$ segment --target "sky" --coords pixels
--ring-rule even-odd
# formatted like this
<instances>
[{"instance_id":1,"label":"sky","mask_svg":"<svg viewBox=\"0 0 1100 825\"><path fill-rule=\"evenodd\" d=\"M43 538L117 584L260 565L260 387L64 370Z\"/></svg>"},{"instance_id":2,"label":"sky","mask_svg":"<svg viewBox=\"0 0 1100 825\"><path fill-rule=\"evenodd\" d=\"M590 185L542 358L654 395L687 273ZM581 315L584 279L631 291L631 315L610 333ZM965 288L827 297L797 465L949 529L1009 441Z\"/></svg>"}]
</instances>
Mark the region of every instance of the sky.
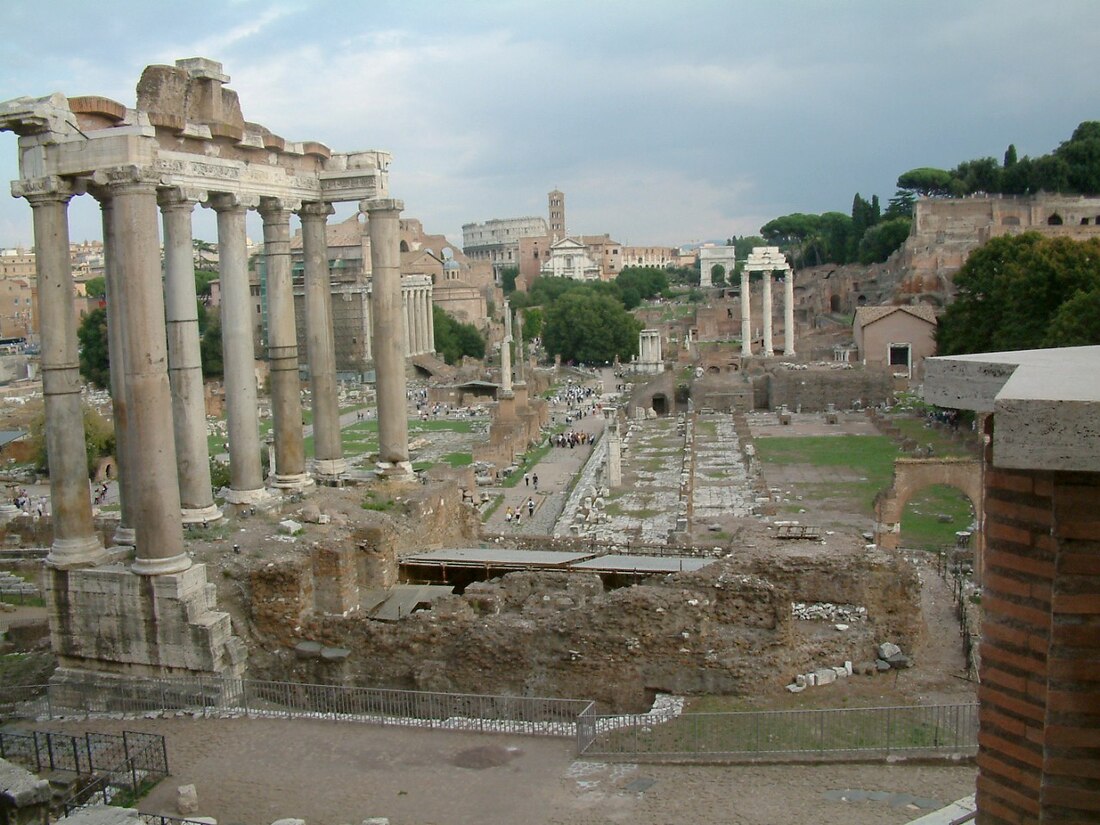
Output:
<instances>
[{"instance_id":1,"label":"sky","mask_svg":"<svg viewBox=\"0 0 1100 825\"><path fill-rule=\"evenodd\" d=\"M1002 155L1011 142L1021 156L1051 152L1083 120L1100 119L1100 3L1090 0L924 0L918 3L865 0L579 0L228 0L173 2L154 0L9 0L0 5L0 40L0 101L22 96L103 95L131 107L143 66L197 55L220 61L246 117L289 140L317 140L337 151L390 150L390 195L405 201L405 213L460 245L463 223L547 213L547 191L565 191L569 233L609 234L622 244L671 246L754 233L771 218L794 212L850 211L854 193L890 199L898 174L921 165L951 168L963 160ZM31 210L25 201L0 196L0 247L32 243ZM97 205L85 195L69 207L72 240L100 237ZM0 178L18 179L17 136L0 132ZM217 239L213 213L196 209L195 237ZM261 238L259 219L250 216L249 236Z\"/></svg>"}]
</instances>

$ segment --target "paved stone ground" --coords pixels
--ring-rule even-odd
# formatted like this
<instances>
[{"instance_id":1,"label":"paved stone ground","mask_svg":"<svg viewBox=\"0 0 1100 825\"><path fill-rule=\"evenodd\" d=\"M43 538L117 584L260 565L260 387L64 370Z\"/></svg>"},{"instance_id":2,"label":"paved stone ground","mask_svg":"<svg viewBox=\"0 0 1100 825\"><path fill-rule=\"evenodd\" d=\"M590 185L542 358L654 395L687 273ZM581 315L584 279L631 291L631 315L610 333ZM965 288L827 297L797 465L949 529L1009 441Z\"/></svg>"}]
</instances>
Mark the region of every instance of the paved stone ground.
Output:
<instances>
[{"instance_id":1,"label":"paved stone ground","mask_svg":"<svg viewBox=\"0 0 1100 825\"><path fill-rule=\"evenodd\" d=\"M616 764L575 760L571 740L432 732L306 720L163 720L94 720L57 726L72 731L152 730L166 735L172 775L139 804L143 812L173 814L177 786L195 783L201 815L216 817L221 825L264 825L282 817L301 817L310 825L360 822L369 816L388 816L393 825L582 825L696 823L700 825L768 825L808 819L819 825L877 825L908 822L922 811L906 803L910 797L945 804L973 791L975 769L971 766L940 767L895 765L693 766ZM860 801L840 801L846 788L866 792Z\"/></svg>"},{"instance_id":2,"label":"paved stone ground","mask_svg":"<svg viewBox=\"0 0 1100 825\"><path fill-rule=\"evenodd\" d=\"M697 417L693 442L695 462L692 491L694 524L703 524L727 517L746 517L752 514L753 494L750 478L740 457L740 444L730 415L701 414Z\"/></svg>"}]
</instances>

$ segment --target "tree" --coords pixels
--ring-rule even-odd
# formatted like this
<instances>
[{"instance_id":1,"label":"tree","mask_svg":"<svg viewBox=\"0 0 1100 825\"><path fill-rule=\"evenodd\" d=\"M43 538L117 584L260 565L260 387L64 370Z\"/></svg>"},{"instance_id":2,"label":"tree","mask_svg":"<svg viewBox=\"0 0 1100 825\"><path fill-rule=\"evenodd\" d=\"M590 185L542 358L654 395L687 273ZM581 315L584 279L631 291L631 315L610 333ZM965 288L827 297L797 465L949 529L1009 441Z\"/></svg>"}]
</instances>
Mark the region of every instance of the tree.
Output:
<instances>
[{"instance_id":1,"label":"tree","mask_svg":"<svg viewBox=\"0 0 1100 825\"><path fill-rule=\"evenodd\" d=\"M910 232L911 222L910 218L900 217L884 221L868 229L861 240L859 246L859 263L866 264L884 261L904 243Z\"/></svg>"},{"instance_id":2,"label":"tree","mask_svg":"<svg viewBox=\"0 0 1100 825\"><path fill-rule=\"evenodd\" d=\"M1053 317L1044 342L1045 347L1100 345L1100 286L1089 291L1078 291L1071 298L1061 305Z\"/></svg>"},{"instance_id":3,"label":"tree","mask_svg":"<svg viewBox=\"0 0 1100 825\"><path fill-rule=\"evenodd\" d=\"M1074 131L1069 141L1064 142L1054 151L1054 156L1065 163L1067 183L1071 190L1080 194L1093 195L1100 193L1100 121L1087 121L1081 123Z\"/></svg>"},{"instance_id":4,"label":"tree","mask_svg":"<svg viewBox=\"0 0 1100 825\"><path fill-rule=\"evenodd\" d=\"M1014 144L1009 144L1004 155L1003 163L1003 167L1007 169L1013 166L1017 163L1017 151Z\"/></svg>"},{"instance_id":5,"label":"tree","mask_svg":"<svg viewBox=\"0 0 1100 825\"><path fill-rule=\"evenodd\" d=\"M110 367L108 345L107 318L106 309L101 307L87 314L81 322L77 332L79 346L79 368L81 376L87 381L101 389L110 388Z\"/></svg>"},{"instance_id":6,"label":"tree","mask_svg":"<svg viewBox=\"0 0 1100 825\"><path fill-rule=\"evenodd\" d=\"M433 305L433 327L436 349L448 364L456 364L464 355L479 359L485 356L485 340L473 324L460 322L438 306Z\"/></svg>"},{"instance_id":7,"label":"tree","mask_svg":"<svg viewBox=\"0 0 1100 825\"><path fill-rule=\"evenodd\" d=\"M519 269L516 267L506 267L501 270L501 282L503 291L506 296L516 291L516 281L519 275Z\"/></svg>"},{"instance_id":8,"label":"tree","mask_svg":"<svg viewBox=\"0 0 1100 825\"><path fill-rule=\"evenodd\" d=\"M1002 170L995 158L991 157L962 162L951 173L956 180L960 194L966 194L978 192L1000 192Z\"/></svg>"},{"instance_id":9,"label":"tree","mask_svg":"<svg viewBox=\"0 0 1100 825\"><path fill-rule=\"evenodd\" d=\"M205 298L209 298L211 293L211 282L220 278L219 272L209 270L195 269L195 282L196 294L200 299Z\"/></svg>"},{"instance_id":10,"label":"tree","mask_svg":"<svg viewBox=\"0 0 1100 825\"><path fill-rule=\"evenodd\" d=\"M206 329L200 339L200 355L202 371L204 378L222 377L223 373L223 362L221 324L220 316L216 316L207 321Z\"/></svg>"},{"instance_id":11,"label":"tree","mask_svg":"<svg viewBox=\"0 0 1100 825\"><path fill-rule=\"evenodd\" d=\"M523 341L528 342L542 335L545 313L541 307L533 307L522 310L523 320Z\"/></svg>"},{"instance_id":12,"label":"tree","mask_svg":"<svg viewBox=\"0 0 1100 825\"><path fill-rule=\"evenodd\" d=\"M627 360L637 353L638 335L644 325L627 312L620 302L609 296L587 286L563 295L547 309L543 334L543 343L551 355L560 355L563 360L596 363L610 362L616 358Z\"/></svg>"},{"instance_id":13,"label":"tree","mask_svg":"<svg viewBox=\"0 0 1100 825\"><path fill-rule=\"evenodd\" d=\"M716 263L711 268L711 280L713 285L718 286L724 286L726 282L726 274L725 267L721 264Z\"/></svg>"},{"instance_id":14,"label":"tree","mask_svg":"<svg viewBox=\"0 0 1100 825\"><path fill-rule=\"evenodd\" d=\"M899 189L909 190L921 196L945 196L953 194L953 185L954 179L950 172L941 169L928 167L922 167L907 171L899 176L896 184Z\"/></svg>"},{"instance_id":15,"label":"tree","mask_svg":"<svg viewBox=\"0 0 1100 825\"><path fill-rule=\"evenodd\" d=\"M1076 319L1072 313L1095 307L1100 286L1100 238L1081 242L1061 237L1046 237L1032 233L995 238L973 252L954 278L957 295L940 320L937 332L938 352L943 355L1060 346L1067 342L1100 344L1100 337L1090 337L1096 333L1096 316Z\"/></svg>"},{"instance_id":16,"label":"tree","mask_svg":"<svg viewBox=\"0 0 1100 825\"><path fill-rule=\"evenodd\" d=\"M85 280L85 292L88 297L99 298L104 298L106 295L105 277L96 277Z\"/></svg>"}]
</instances>

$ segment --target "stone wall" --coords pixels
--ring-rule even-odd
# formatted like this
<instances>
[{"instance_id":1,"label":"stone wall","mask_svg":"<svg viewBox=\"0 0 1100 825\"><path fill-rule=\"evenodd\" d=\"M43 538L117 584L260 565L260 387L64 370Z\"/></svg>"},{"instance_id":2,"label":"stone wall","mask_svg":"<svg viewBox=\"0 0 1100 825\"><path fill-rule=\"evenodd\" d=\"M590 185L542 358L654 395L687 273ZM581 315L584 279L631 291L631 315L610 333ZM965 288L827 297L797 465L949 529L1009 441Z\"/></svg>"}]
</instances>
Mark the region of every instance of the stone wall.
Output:
<instances>
[{"instance_id":1,"label":"stone wall","mask_svg":"<svg viewBox=\"0 0 1100 825\"><path fill-rule=\"evenodd\" d=\"M818 666L871 658L874 643L889 638L910 649L919 636L919 587L914 570L902 560L871 551L839 560L800 553L777 563L762 558L742 565L727 559L696 572L655 577L640 585L605 591L598 575L522 572L469 586L463 595L447 597L395 624L301 609L310 587L294 578L310 576L308 564L258 570L254 575L272 581L272 589L261 591L253 581L253 613L266 619L254 625L258 635L250 666L253 677L433 690L595 698L608 708L638 710L650 703L654 692L745 694L780 689L796 673ZM791 620L791 601L857 603L867 606L869 619L840 634L830 626ZM302 639L351 650L350 657L339 663L295 657L292 646Z\"/></svg>"},{"instance_id":2,"label":"stone wall","mask_svg":"<svg viewBox=\"0 0 1100 825\"><path fill-rule=\"evenodd\" d=\"M793 410L800 409L804 412L823 412L831 402L839 409L850 409L856 401L865 407L887 402L894 394L892 377L886 369L858 369L788 370L780 367L775 369L762 379L766 390L766 409L775 410L784 405Z\"/></svg>"}]
</instances>

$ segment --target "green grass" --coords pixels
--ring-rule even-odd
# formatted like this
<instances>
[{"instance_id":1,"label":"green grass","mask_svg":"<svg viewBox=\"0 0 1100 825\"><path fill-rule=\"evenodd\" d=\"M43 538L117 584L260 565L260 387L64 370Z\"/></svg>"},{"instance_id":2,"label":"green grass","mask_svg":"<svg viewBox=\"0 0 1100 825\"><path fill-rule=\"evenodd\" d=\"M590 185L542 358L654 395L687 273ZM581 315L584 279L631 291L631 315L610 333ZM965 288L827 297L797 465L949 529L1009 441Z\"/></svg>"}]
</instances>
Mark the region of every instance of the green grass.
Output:
<instances>
[{"instance_id":1,"label":"green grass","mask_svg":"<svg viewBox=\"0 0 1100 825\"><path fill-rule=\"evenodd\" d=\"M903 514L901 526L901 546L911 548L934 549L955 544L955 532L967 529L973 518L973 509L967 496L955 488L944 485L936 485L920 491L910 499ZM952 522L941 523L937 517L941 514L952 516Z\"/></svg>"},{"instance_id":2,"label":"green grass","mask_svg":"<svg viewBox=\"0 0 1100 825\"><path fill-rule=\"evenodd\" d=\"M969 456L968 450L950 438L941 430L925 426L924 420L903 416L891 416L887 420L899 429L904 437L914 440L922 447L932 443L935 456Z\"/></svg>"},{"instance_id":3,"label":"green grass","mask_svg":"<svg viewBox=\"0 0 1100 825\"><path fill-rule=\"evenodd\" d=\"M392 510L396 507L396 503L392 498L382 497L374 491L368 491L362 504L363 509L372 511L385 512Z\"/></svg>"},{"instance_id":4,"label":"green grass","mask_svg":"<svg viewBox=\"0 0 1100 825\"><path fill-rule=\"evenodd\" d=\"M455 452L444 455L442 461L453 467L460 467L467 466L473 463L473 458L471 453L465 452Z\"/></svg>"},{"instance_id":5,"label":"green grass","mask_svg":"<svg viewBox=\"0 0 1100 825\"><path fill-rule=\"evenodd\" d=\"M530 450L521 456L518 462L517 470L503 480L501 486L508 488L517 486L522 480L524 474L534 468L553 448L545 439L539 446Z\"/></svg>"},{"instance_id":6,"label":"green grass","mask_svg":"<svg viewBox=\"0 0 1100 825\"><path fill-rule=\"evenodd\" d=\"M480 517L483 523L488 521L504 501L504 497L502 494L498 494L486 508Z\"/></svg>"},{"instance_id":7,"label":"green grass","mask_svg":"<svg viewBox=\"0 0 1100 825\"><path fill-rule=\"evenodd\" d=\"M842 468L859 474L860 479L821 483L804 483L796 486L796 493L808 500L850 502L865 515L873 515L873 501L878 492L890 485L893 472L893 462L900 454L893 442L885 436L844 435L812 437L775 437L759 438L754 442L762 463L788 465L805 464L821 468Z\"/></svg>"}]
</instances>

